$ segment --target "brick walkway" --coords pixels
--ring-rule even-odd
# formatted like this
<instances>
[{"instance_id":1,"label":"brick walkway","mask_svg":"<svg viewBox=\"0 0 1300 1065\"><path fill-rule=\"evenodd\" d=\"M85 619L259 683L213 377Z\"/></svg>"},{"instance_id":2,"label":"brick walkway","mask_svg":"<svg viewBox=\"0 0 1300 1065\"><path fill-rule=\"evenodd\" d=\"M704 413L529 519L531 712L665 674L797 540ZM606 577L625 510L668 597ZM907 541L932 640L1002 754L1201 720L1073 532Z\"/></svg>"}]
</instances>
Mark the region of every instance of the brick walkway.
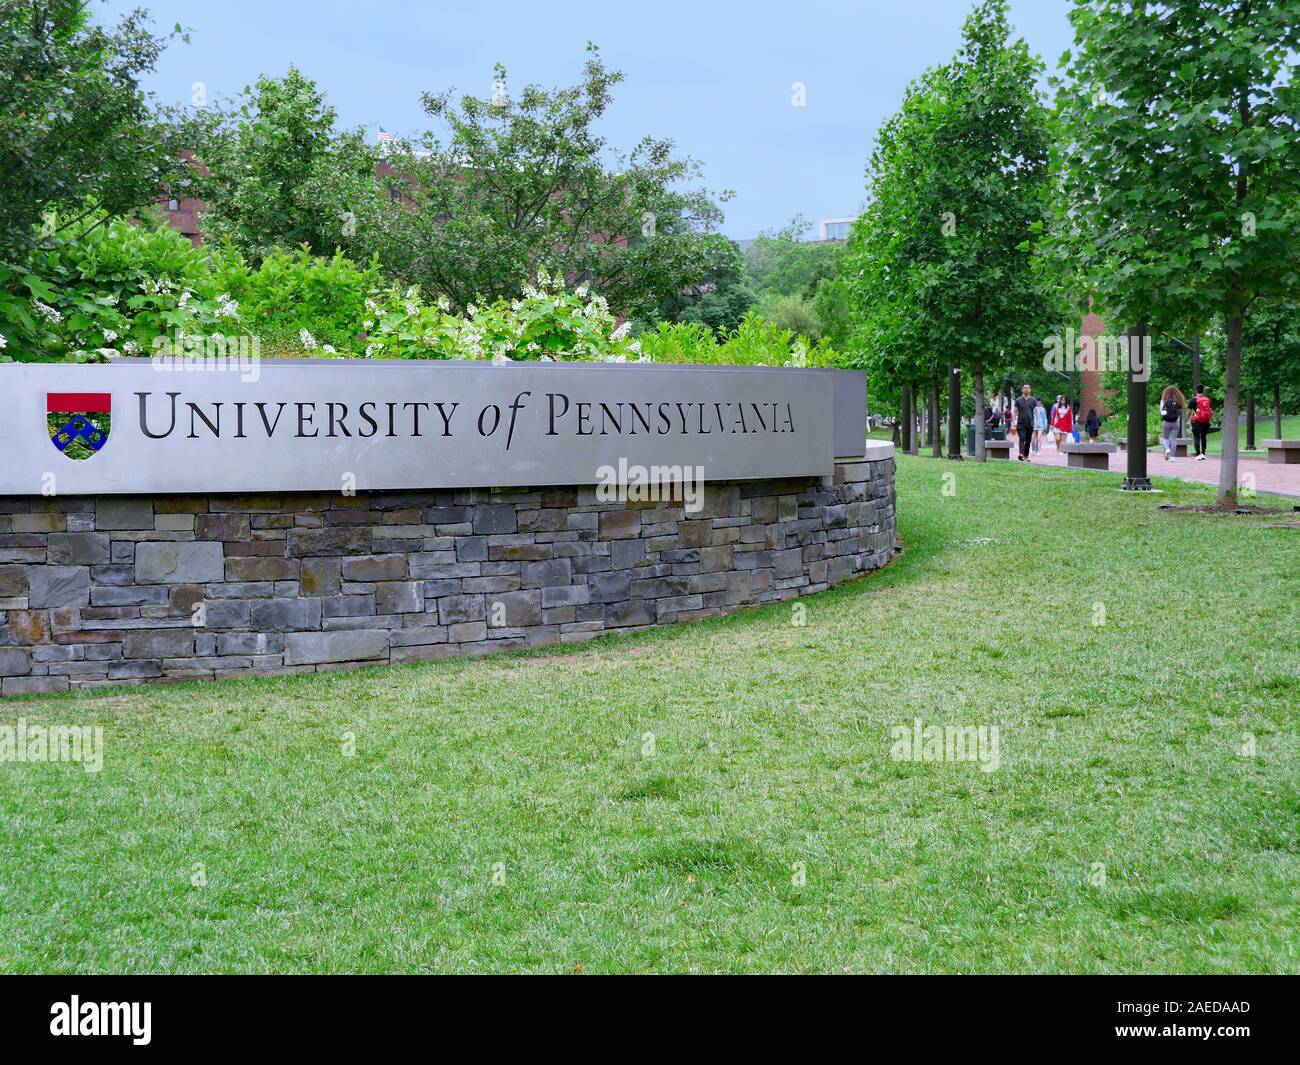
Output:
<instances>
[{"instance_id":1,"label":"brick walkway","mask_svg":"<svg viewBox=\"0 0 1300 1065\"><path fill-rule=\"evenodd\" d=\"M1300 464L1271 464L1266 461L1267 453L1262 448L1256 453L1239 453L1238 478L1240 484L1245 475L1254 474L1254 486L1257 491L1296 496L1300 496ZM1201 463L1190 457L1165 461L1162 450L1154 449L1148 455L1148 476L1153 478L1170 477L1218 486L1221 459L1216 455L1210 455ZM1066 466L1066 456L1057 452L1051 439L1045 442L1039 455L1029 457L1034 464ZM1109 456L1109 470L1121 474L1126 472L1127 457L1125 452L1119 451ZM1016 463L1014 450L1010 462Z\"/></svg>"}]
</instances>

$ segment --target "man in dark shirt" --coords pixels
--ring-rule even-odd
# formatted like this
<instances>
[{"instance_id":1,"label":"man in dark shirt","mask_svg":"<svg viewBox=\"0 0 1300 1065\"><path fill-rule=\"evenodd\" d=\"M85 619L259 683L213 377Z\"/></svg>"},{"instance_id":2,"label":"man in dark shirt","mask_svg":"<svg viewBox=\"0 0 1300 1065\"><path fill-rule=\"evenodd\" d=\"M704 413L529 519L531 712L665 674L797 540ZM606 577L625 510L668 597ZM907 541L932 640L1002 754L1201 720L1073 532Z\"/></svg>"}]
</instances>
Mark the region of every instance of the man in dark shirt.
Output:
<instances>
[{"instance_id":1,"label":"man in dark shirt","mask_svg":"<svg viewBox=\"0 0 1300 1065\"><path fill-rule=\"evenodd\" d=\"M1033 414L1038 401L1032 394L1031 386L1025 383L1022 388L1022 395L1014 401L1019 449L1018 459L1023 462L1028 460L1033 430Z\"/></svg>"}]
</instances>

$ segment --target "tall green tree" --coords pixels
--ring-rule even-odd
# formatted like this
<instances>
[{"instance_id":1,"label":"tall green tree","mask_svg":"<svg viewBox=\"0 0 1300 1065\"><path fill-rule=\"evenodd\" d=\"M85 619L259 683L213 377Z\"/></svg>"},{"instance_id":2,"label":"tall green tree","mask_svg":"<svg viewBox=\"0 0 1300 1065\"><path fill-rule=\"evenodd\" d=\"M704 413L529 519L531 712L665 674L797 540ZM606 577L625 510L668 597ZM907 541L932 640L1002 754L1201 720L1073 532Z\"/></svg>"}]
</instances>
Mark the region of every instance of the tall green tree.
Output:
<instances>
[{"instance_id":1,"label":"tall green tree","mask_svg":"<svg viewBox=\"0 0 1300 1065\"><path fill-rule=\"evenodd\" d=\"M910 88L902 110L882 128L868 173L870 203L846 270L876 359L903 360L917 378L947 377L954 368L968 368L974 373L977 456L983 458L983 376L989 368L1032 365L1042 358L1044 336L1059 329L1062 311L1039 249L1052 200L1049 165L1050 115L1035 85L1043 66L1022 40L1013 39L1006 0L982 0L964 22L962 46L950 64L929 71Z\"/></svg>"},{"instance_id":2,"label":"tall green tree","mask_svg":"<svg viewBox=\"0 0 1300 1065\"><path fill-rule=\"evenodd\" d=\"M86 0L0 0L0 262L15 263L36 246L53 246L65 232L80 232L86 220L103 219L145 207L156 199L167 182L185 173L181 152L193 134L177 109L160 108L140 86L141 77L153 70L165 46L184 33L178 24L174 33L157 37L148 28L147 13L136 9L110 29L94 23Z\"/></svg>"},{"instance_id":3,"label":"tall green tree","mask_svg":"<svg viewBox=\"0 0 1300 1065\"><path fill-rule=\"evenodd\" d=\"M722 220L719 200L697 185L701 168L695 160L677 155L672 141L646 137L626 154L616 154L595 128L613 102L613 91L624 75L607 68L591 44L580 82L574 86L550 90L533 85L511 93L504 67L496 67L495 90L487 100L443 92L424 95L425 111L446 124L445 138L430 135L423 143L429 155L392 156L393 165L413 182L410 191L416 209L406 212L408 275L460 305L482 298L511 297L542 268L591 285L615 310L631 317L652 317L655 308L689 286L703 284L717 256L704 236Z\"/></svg>"},{"instance_id":4,"label":"tall green tree","mask_svg":"<svg viewBox=\"0 0 1300 1065\"><path fill-rule=\"evenodd\" d=\"M1276 301L1257 305L1247 320L1243 336L1243 384L1248 393L1271 399L1274 418L1274 433L1282 435L1282 416L1285 411L1300 410L1300 338L1300 304L1293 301Z\"/></svg>"},{"instance_id":5,"label":"tall green tree","mask_svg":"<svg viewBox=\"0 0 1300 1065\"><path fill-rule=\"evenodd\" d=\"M393 234L402 208L375 173L381 158L376 148L367 144L362 130L338 130L335 111L313 81L291 65L284 78L263 76L232 105L213 109L212 127L197 149L202 166L194 182L207 207L202 221L209 239L234 246L255 265L276 249L291 250L302 245L316 254L330 254L339 248L358 260L382 253L395 263L400 257L392 253Z\"/></svg>"},{"instance_id":6,"label":"tall green tree","mask_svg":"<svg viewBox=\"0 0 1300 1065\"><path fill-rule=\"evenodd\" d=\"M706 258L700 281L670 293L656 309L654 315L657 320L672 322L699 322L720 333L734 331L757 300L745 274L742 255L736 243L721 234L709 233L701 236L701 246Z\"/></svg>"},{"instance_id":7,"label":"tall green tree","mask_svg":"<svg viewBox=\"0 0 1300 1065\"><path fill-rule=\"evenodd\" d=\"M820 242L806 240L811 224L801 215L797 215L782 228L761 233L745 251L746 272L754 289L761 295L796 296L810 300L814 297L820 281L836 277L845 246L839 242Z\"/></svg>"},{"instance_id":8,"label":"tall green tree","mask_svg":"<svg viewBox=\"0 0 1300 1065\"><path fill-rule=\"evenodd\" d=\"M1300 128L1300 86L1295 75L1300 26L1295 0L1074 0L1074 50L1062 58L1067 78L1060 86L1060 111L1065 124L1063 181L1067 207L1065 234L1071 254L1082 264L1110 319L1172 329L1181 318L1203 328L1220 318L1227 332L1223 376L1223 449L1218 500L1226 505L1236 501L1242 337L1247 319L1259 301L1300 296Z\"/></svg>"}]
</instances>

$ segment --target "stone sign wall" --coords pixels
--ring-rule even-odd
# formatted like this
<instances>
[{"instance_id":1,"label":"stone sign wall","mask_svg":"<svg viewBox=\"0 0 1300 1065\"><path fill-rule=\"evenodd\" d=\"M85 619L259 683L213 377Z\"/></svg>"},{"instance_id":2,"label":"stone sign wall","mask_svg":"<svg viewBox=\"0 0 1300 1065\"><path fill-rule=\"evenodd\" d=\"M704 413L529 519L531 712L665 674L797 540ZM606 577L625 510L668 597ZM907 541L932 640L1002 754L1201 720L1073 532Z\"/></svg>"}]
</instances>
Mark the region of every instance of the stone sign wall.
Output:
<instances>
[{"instance_id":1,"label":"stone sign wall","mask_svg":"<svg viewBox=\"0 0 1300 1065\"><path fill-rule=\"evenodd\" d=\"M310 671L540 646L717 615L738 608L817 592L886 564L895 551L894 463L890 446L868 444L865 458L835 462L833 476L708 483L700 510L689 514L681 502L601 502L594 487L365 491L353 495L286 493L258 495L24 496L0 499L0 693L19 694L119 683Z\"/></svg>"}]
</instances>

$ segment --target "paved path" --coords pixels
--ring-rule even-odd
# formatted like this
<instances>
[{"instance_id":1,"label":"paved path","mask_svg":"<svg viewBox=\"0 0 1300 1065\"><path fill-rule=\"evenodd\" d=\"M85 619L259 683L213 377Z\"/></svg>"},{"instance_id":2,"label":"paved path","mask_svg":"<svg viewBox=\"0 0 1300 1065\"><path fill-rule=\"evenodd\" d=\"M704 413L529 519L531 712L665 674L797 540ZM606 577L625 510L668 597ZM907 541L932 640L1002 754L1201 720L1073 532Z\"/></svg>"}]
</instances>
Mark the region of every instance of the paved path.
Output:
<instances>
[{"instance_id":1,"label":"paved path","mask_svg":"<svg viewBox=\"0 0 1300 1065\"><path fill-rule=\"evenodd\" d=\"M1262 449L1255 453L1239 453L1238 478L1239 484L1247 474L1254 474L1254 486L1257 491L1300 496L1300 464L1271 464L1266 461L1267 452ZM1210 455L1199 463L1194 457L1176 458L1167 462L1163 457L1163 451L1156 449L1148 453L1148 477L1172 477L1188 481L1219 485L1220 456ZM1029 457L1034 464L1066 466L1066 455L1058 453L1050 439L1044 443L1041 454ZM1127 456L1122 450L1109 456L1109 470L1122 474L1126 472ZM1010 462L1016 463L1014 450Z\"/></svg>"}]
</instances>

